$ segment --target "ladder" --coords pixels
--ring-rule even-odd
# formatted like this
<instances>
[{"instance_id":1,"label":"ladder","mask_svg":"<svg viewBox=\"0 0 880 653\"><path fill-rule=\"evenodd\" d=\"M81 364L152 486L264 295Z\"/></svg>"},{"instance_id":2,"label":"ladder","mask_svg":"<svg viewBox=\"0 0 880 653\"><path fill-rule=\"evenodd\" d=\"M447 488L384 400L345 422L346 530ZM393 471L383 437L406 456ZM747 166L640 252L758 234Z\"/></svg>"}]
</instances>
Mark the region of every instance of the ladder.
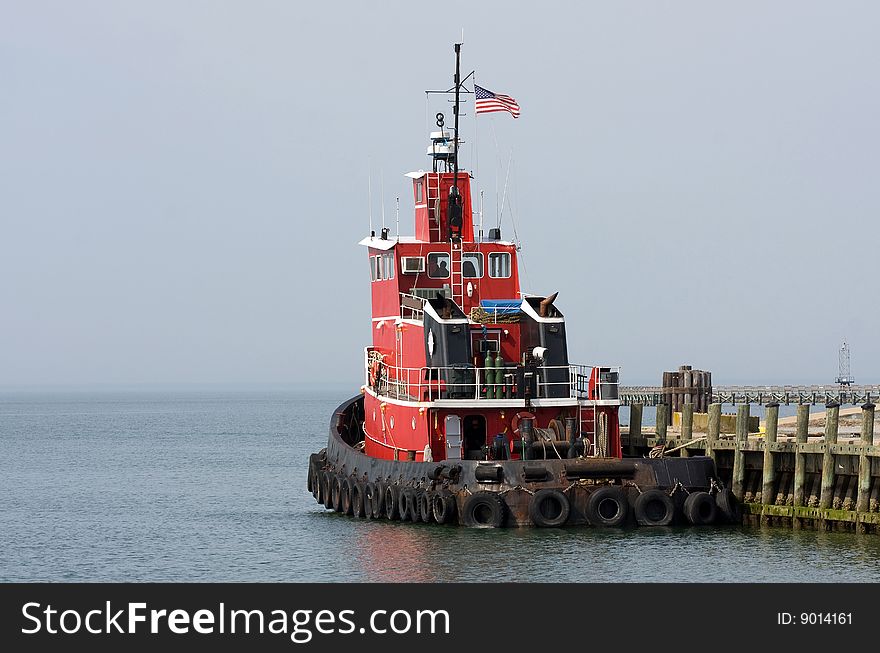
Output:
<instances>
[{"instance_id":1,"label":"ladder","mask_svg":"<svg viewBox=\"0 0 880 653\"><path fill-rule=\"evenodd\" d=\"M450 281L452 297L453 301L464 311L463 297L464 295L463 280L462 243L461 239L451 239L450 260Z\"/></svg>"},{"instance_id":2,"label":"ladder","mask_svg":"<svg viewBox=\"0 0 880 653\"><path fill-rule=\"evenodd\" d=\"M431 242L439 242L443 240L441 231L440 220L440 175L436 173L432 174L427 174L427 202L429 233L429 238Z\"/></svg>"}]
</instances>

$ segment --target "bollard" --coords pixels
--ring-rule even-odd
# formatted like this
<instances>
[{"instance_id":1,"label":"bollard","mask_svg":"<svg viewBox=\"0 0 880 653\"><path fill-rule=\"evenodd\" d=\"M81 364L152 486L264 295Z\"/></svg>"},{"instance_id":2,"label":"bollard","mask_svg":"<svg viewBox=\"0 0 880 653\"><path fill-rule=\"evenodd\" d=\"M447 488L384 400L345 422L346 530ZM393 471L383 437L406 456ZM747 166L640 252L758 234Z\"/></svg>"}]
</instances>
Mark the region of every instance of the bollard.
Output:
<instances>
[{"instance_id":1,"label":"bollard","mask_svg":"<svg viewBox=\"0 0 880 653\"><path fill-rule=\"evenodd\" d=\"M531 447L535 440L534 427L534 422L533 418L522 417L519 427L523 444L523 449L522 456L524 460L534 459Z\"/></svg>"},{"instance_id":2,"label":"bollard","mask_svg":"<svg viewBox=\"0 0 880 653\"><path fill-rule=\"evenodd\" d=\"M824 442L825 446L822 461L822 472L819 505L820 509L829 509L832 504L835 479L835 461L832 446L837 444L839 408L839 404L833 402L826 405L826 418Z\"/></svg>"},{"instance_id":3,"label":"bollard","mask_svg":"<svg viewBox=\"0 0 880 653\"><path fill-rule=\"evenodd\" d=\"M862 407L861 444L859 459L856 511L866 513L869 509L871 477L871 460L867 454L867 447L872 446L873 440L875 405L871 403L866 403Z\"/></svg>"},{"instance_id":4,"label":"bollard","mask_svg":"<svg viewBox=\"0 0 880 653\"><path fill-rule=\"evenodd\" d=\"M669 411L669 407L665 404L658 404L656 411L656 431L658 440L662 443L666 443L667 433L667 423Z\"/></svg>"},{"instance_id":5,"label":"bollard","mask_svg":"<svg viewBox=\"0 0 880 653\"><path fill-rule=\"evenodd\" d=\"M686 403L682 405L681 420L681 434L682 444L686 444L692 439L693 429L693 422L694 404L686 399ZM686 446L679 451L680 457L688 457L689 453Z\"/></svg>"},{"instance_id":6,"label":"bollard","mask_svg":"<svg viewBox=\"0 0 880 653\"><path fill-rule=\"evenodd\" d=\"M805 480L805 454L801 453L801 446L807 442L809 418L810 406L807 404L800 404L797 408L797 423L795 453L794 492L794 506L804 506Z\"/></svg>"},{"instance_id":7,"label":"bollard","mask_svg":"<svg viewBox=\"0 0 880 653\"><path fill-rule=\"evenodd\" d=\"M713 403L709 405L708 412L707 437L705 455L710 456L715 459L714 449L719 439L721 411L722 407L721 403Z\"/></svg>"},{"instance_id":8,"label":"bollard","mask_svg":"<svg viewBox=\"0 0 880 653\"><path fill-rule=\"evenodd\" d=\"M766 406L766 435L764 447L764 453L762 475L762 502L765 504L773 504L776 500L776 493L774 492L775 478L775 474L774 457L771 449L777 440L777 436L779 405L778 403L771 403Z\"/></svg>"},{"instance_id":9,"label":"bollard","mask_svg":"<svg viewBox=\"0 0 880 653\"><path fill-rule=\"evenodd\" d=\"M742 502L744 495L744 480L745 476L744 453L743 448L747 442L748 434L748 430L749 412L750 408L749 404L738 405L736 424L736 436L734 457L732 487L732 491L737 498Z\"/></svg>"}]
</instances>

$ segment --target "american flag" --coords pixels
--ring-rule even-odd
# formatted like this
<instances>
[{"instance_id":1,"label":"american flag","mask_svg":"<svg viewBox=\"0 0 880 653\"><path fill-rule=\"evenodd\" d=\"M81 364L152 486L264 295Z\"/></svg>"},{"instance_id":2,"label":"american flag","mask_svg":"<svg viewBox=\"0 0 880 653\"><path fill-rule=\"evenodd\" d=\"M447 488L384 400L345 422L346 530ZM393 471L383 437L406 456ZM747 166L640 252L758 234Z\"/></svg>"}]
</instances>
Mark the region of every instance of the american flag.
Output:
<instances>
[{"instance_id":1,"label":"american flag","mask_svg":"<svg viewBox=\"0 0 880 653\"><path fill-rule=\"evenodd\" d=\"M475 114L503 111L509 112L514 118L518 118L520 114L520 109L515 99L509 96L492 92L477 85L474 85L475 101Z\"/></svg>"}]
</instances>

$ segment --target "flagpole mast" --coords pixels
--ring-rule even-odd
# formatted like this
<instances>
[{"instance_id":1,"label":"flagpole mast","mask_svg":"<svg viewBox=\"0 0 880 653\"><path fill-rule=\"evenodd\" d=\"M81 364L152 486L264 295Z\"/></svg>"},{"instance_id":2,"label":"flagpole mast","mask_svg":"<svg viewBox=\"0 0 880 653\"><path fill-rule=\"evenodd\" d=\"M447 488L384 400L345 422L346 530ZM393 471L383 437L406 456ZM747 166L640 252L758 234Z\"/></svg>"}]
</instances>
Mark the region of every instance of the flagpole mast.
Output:
<instances>
[{"instance_id":1,"label":"flagpole mast","mask_svg":"<svg viewBox=\"0 0 880 653\"><path fill-rule=\"evenodd\" d=\"M457 188L458 168L458 152L459 130L459 103L460 81L460 55L461 43L455 43L454 46L456 56L455 83L454 116L454 155L453 160L454 184Z\"/></svg>"},{"instance_id":2,"label":"flagpole mast","mask_svg":"<svg viewBox=\"0 0 880 653\"><path fill-rule=\"evenodd\" d=\"M454 47L456 58L456 63L454 80L455 86L454 109L454 148L452 160L453 164L453 183L450 193L448 210L449 218L450 239L455 240L461 236L460 230L462 225L461 210L461 202L458 187L457 189L458 177L459 116L460 76L460 57L461 43L455 43Z\"/></svg>"}]
</instances>

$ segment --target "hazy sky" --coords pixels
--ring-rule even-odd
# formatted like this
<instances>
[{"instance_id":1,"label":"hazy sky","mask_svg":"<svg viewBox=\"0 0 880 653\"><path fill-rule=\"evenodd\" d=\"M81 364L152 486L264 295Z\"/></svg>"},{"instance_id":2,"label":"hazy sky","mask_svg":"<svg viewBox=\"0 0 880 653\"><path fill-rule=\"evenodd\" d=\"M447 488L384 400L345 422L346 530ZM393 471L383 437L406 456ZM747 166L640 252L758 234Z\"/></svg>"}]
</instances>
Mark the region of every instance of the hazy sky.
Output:
<instances>
[{"instance_id":1,"label":"hazy sky","mask_svg":"<svg viewBox=\"0 0 880 653\"><path fill-rule=\"evenodd\" d=\"M361 383L362 348L370 338L367 252L355 244L368 230L367 172L373 168L373 221L380 221L379 178L384 175L386 218L393 231L395 196L401 196L401 232L412 233L409 170L428 167L425 89L451 86L453 44L464 28L463 69L476 69L479 84L518 98L523 117L479 116L474 157L473 115L463 117L465 167L478 169L489 223L513 152L502 230L510 237L514 218L525 262L524 291L560 294L574 362L621 364L624 383L660 382L660 371L686 363L713 371L715 382L833 382L838 348L845 337L850 343L857 382L880 382L877 291L880 200L880 5L872 2L382 2L0 2L0 386L172 383Z\"/></svg>"}]
</instances>

